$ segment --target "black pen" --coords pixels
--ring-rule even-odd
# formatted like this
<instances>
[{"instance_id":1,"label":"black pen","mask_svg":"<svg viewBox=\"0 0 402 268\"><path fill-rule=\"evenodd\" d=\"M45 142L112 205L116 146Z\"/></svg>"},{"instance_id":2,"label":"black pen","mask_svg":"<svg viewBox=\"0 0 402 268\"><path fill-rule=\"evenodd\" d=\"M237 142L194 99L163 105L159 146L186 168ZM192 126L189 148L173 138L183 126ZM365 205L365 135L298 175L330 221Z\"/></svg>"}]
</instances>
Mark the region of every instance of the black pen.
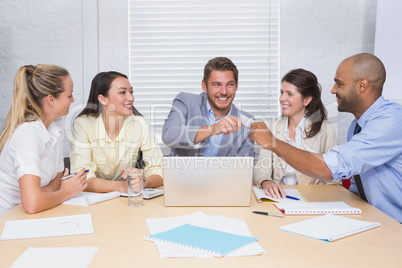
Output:
<instances>
[{"instance_id":1,"label":"black pen","mask_svg":"<svg viewBox=\"0 0 402 268\"><path fill-rule=\"evenodd\" d=\"M281 214L274 213L268 212L270 213L266 212L258 211L253 211L253 213L260 214L260 215L271 216L282 217L285 215Z\"/></svg>"}]
</instances>

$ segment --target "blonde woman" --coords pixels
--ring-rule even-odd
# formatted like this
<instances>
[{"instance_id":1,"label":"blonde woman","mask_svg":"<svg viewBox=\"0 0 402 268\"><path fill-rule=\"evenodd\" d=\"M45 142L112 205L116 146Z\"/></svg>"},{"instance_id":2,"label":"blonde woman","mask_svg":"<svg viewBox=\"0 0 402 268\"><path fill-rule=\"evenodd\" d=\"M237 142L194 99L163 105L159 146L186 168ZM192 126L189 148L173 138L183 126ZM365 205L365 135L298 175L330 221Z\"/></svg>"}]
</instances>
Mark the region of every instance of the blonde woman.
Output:
<instances>
[{"instance_id":1,"label":"blonde woman","mask_svg":"<svg viewBox=\"0 0 402 268\"><path fill-rule=\"evenodd\" d=\"M310 152L319 153L325 153L337 145L337 137L333 125L326 120L326 110L321 100L321 88L316 76L309 71L302 69L295 69L286 74L282 79L281 95L279 100L282 108L282 117L278 120L269 124L270 129L276 138L285 141L293 146ZM254 170L254 182L264 190L267 195L277 198L286 197L282 185L313 184L325 184L325 182L305 175L295 170L282 159L272 152L261 148L257 164Z\"/></svg>"},{"instance_id":2,"label":"blonde woman","mask_svg":"<svg viewBox=\"0 0 402 268\"><path fill-rule=\"evenodd\" d=\"M144 173L143 187L156 187L163 184L162 153L157 141L150 129L148 123L133 106L134 100L133 89L126 75L118 72L111 71L98 73L92 81L90 93L86 107L78 116L75 121L71 142L71 152L70 156L72 171L76 171L82 168L88 169L87 191L98 192L107 192L114 191L127 192L126 173L122 170L128 167L138 167L138 157L142 154Z\"/></svg>"},{"instance_id":3,"label":"blonde woman","mask_svg":"<svg viewBox=\"0 0 402 268\"><path fill-rule=\"evenodd\" d=\"M27 65L20 68L15 77L13 99L0 140L0 215L20 203L27 213L39 212L56 206L81 192L86 186L86 176L84 168L71 178L62 181L63 171L63 129L60 117L67 115L70 104L74 101L73 94L73 83L67 70L61 67L53 65ZM67 174L68 170L63 173Z\"/></svg>"}]
</instances>

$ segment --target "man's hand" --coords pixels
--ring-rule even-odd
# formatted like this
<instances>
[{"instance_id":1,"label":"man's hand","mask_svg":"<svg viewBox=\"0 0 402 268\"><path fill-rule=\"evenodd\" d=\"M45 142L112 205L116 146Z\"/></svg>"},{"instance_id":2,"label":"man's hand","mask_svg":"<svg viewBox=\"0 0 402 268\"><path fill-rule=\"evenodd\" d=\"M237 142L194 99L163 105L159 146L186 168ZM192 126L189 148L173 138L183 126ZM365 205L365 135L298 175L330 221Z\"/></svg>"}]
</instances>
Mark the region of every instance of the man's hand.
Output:
<instances>
[{"instance_id":1,"label":"man's hand","mask_svg":"<svg viewBox=\"0 0 402 268\"><path fill-rule=\"evenodd\" d=\"M273 147L276 140L275 138L267 126L264 122L255 122L251 124L250 129L250 138L262 147L267 150L272 150Z\"/></svg>"},{"instance_id":2,"label":"man's hand","mask_svg":"<svg viewBox=\"0 0 402 268\"><path fill-rule=\"evenodd\" d=\"M204 141L205 140L214 135L227 134L234 133L239 130L241 129L242 123L240 119L232 115L230 116L225 116L222 120L215 124L211 126L206 126L200 127L196 135L194 140L194 144L197 144Z\"/></svg>"},{"instance_id":3,"label":"man's hand","mask_svg":"<svg viewBox=\"0 0 402 268\"><path fill-rule=\"evenodd\" d=\"M232 115L228 116L226 116L220 121L214 125L213 126L213 135L227 134L234 133L241 129L242 123L240 119Z\"/></svg>"}]
</instances>

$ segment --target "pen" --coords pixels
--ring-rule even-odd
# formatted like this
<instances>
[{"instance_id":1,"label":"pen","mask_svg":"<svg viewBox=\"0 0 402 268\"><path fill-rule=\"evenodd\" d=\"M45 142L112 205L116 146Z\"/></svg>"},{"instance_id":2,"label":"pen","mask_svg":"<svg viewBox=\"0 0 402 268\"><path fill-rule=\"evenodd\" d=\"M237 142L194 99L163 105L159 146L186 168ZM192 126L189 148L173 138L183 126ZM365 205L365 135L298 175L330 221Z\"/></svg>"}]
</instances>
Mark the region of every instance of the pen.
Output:
<instances>
[{"instance_id":1,"label":"pen","mask_svg":"<svg viewBox=\"0 0 402 268\"><path fill-rule=\"evenodd\" d=\"M68 179L72 177L78 173L73 173L75 174L70 174L63 177L60 179L63 180ZM89 171L89 170L85 170L84 173L90 172Z\"/></svg>"},{"instance_id":2,"label":"pen","mask_svg":"<svg viewBox=\"0 0 402 268\"><path fill-rule=\"evenodd\" d=\"M294 200L300 200L300 199L292 196L286 195L286 198Z\"/></svg>"},{"instance_id":3,"label":"pen","mask_svg":"<svg viewBox=\"0 0 402 268\"><path fill-rule=\"evenodd\" d=\"M262 215L271 216L282 217L285 215L275 213L271 213L259 211L253 211L253 213Z\"/></svg>"}]
</instances>

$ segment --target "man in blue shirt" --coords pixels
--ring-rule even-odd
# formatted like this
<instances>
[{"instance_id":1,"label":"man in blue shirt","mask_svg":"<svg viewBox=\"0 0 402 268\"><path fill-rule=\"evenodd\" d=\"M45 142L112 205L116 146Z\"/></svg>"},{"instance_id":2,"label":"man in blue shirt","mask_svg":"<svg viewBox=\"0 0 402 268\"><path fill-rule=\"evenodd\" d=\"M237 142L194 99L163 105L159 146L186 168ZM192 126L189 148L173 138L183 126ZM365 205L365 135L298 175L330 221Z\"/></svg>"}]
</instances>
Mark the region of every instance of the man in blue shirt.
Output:
<instances>
[{"instance_id":1,"label":"man in blue shirt","mask_svg":"<svg viewBox=\"0 0 402 268\"><path fill-rule=\"evenodd\" d=\"M183 92L179 93L173 101L172 108L164 124L162 134L162 139L165 144L171 148L171 155L180 156L254 156L254 147L249 135L249 127L245 126L241 120L254 120L253 116L239 109L232 103L234 99L238 86L238 69L230 59L223 57L218 57L209 60L204 69L204 76L202 82L202 88L204 92L200 94L195 94Z\"/></svg>"},{"instance_id":2,"label":"man in blue shirt","mask_svg":"<svg viewBox=\"0 0 402 268\"><path fill-rule=\"evenodd\" d=\"M402 223L402 105L386 101L382 96L383 85L386 77L386 71L381 61L372 54L362 53L346 58L338 67L335 77L335 84L331 91L337 98L339 112L351 112L356 118L352 123L349 130L347 143L336 147L326 154L314 154L297 149L279 140L275 139L264 123L254 123L251 127L251 138L264 148L272 151L282 158L293 167L306 175L326 181L330 181L338 179L344 179L354 176L350 190L356 192L360 180L364 191L360 191L362 199L364 194L368 202L398 221ZM360 179L355 177L360 174Z\"/></svg>"}]
</instances>

